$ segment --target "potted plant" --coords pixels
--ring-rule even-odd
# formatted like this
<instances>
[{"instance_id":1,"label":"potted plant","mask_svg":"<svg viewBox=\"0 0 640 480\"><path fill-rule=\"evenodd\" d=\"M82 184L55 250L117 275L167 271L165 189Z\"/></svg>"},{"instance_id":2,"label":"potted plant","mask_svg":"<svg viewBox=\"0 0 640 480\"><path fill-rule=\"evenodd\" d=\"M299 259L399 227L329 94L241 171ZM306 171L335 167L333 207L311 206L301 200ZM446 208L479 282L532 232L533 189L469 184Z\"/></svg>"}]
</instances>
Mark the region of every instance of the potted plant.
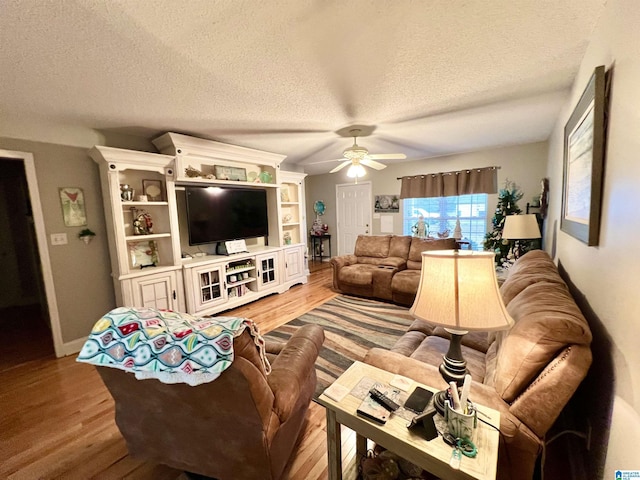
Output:
<instances>
[{"instance_id":1,"label":"potted plant","mask_svg":"<svg viewBox=\"0 0 640 480\"><path fill-rule=\"evenodd\" d=\"M92 239L96 234L91 230L89 228L85 228L78 233L78 237L86 243L84 244L89 244Z\"/></svg>"}]
</instances>

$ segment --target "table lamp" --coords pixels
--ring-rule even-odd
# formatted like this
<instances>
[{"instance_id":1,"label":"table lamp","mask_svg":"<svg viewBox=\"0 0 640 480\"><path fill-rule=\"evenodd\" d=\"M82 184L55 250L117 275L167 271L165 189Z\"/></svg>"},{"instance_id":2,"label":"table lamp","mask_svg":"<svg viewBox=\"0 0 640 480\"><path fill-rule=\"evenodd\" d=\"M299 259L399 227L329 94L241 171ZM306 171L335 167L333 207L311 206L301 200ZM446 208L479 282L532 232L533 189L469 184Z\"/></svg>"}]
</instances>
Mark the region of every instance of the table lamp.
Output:
<instances>
[{"instance_id":1,"label":"table lamp","mask_svg":"<svg viewBox=\"0 0 640 480\"><path fill-rule=\"evenodd\" d=\"M494 253L490 252L448 250L422 251L422 264L420 281L416 297L410 311L414 317L445 328L451 335L449 348L439 368L440 373L447 383L453 381L460 386L467 372L466 363L462 355L461 342L463 336L470 331L492 331L510 328L514 322L506 310L500 294L495 272ZM440 413L444 412L446 390L434 395L434 406Z\"/></svg>"},{"instance_id":2,"label":"table lamp","mask_svg":"<svg viewBox=\"0 0 640 480\"><path fill-rule=\"evenodd\" d=\"M505 220L502 233L502 239L515 240L513 251L515 259L519 258L524 252L520 240L530 240L542 238L541 237L540 231L536 215L534 214L525 214L523 215L510 215L505 217Z\"/></svg>"}]
</instances>

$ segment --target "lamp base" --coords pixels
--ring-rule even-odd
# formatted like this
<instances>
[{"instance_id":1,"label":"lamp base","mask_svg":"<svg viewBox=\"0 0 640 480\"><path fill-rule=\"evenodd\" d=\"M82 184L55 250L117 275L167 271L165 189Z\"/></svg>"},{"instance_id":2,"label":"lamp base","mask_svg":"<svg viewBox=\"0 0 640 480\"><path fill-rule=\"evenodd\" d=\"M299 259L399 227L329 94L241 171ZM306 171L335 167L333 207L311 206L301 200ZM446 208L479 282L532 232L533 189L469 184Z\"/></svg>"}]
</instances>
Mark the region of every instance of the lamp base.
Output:
<instances>
[{"instance_id":1,"label":"lamp base","mask_svg":"<svg viewBox=\"0 0 640 480\"><path fill-rule=\"evenodd\" d=\"M433 406L440 415L444 416L445 404L447 397L447 390L443 390L434 394L433 401Z\"/></svg>"}]
</instances>

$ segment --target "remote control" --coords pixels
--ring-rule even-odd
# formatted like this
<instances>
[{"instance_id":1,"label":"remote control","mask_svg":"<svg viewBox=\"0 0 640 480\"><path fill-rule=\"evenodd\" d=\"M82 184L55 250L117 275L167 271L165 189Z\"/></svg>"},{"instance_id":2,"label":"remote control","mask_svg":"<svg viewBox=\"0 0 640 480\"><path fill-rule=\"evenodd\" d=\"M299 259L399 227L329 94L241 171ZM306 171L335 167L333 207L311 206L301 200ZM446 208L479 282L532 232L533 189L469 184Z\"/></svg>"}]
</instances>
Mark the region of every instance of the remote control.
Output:
<instances>
[{"instance_id":1,"label":"remote control","mask_svg":"<svg viewBox=\"0 0 640 480\"><path fill-rule=\"evenodd\" d=\"M391 412L395 412L401 406L388 397L374 386L370 389L369 393L374 400L379 403Z\"/></svg>"}]
</instances>

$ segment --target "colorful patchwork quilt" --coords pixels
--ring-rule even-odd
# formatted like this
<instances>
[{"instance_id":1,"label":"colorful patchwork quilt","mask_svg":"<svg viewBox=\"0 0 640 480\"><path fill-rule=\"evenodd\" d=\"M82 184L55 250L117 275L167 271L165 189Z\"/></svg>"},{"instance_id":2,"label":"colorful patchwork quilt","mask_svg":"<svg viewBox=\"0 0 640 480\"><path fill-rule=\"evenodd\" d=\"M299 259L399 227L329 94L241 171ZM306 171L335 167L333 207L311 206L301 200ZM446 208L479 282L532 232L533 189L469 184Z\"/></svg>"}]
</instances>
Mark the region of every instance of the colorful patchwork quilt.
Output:
<instances>
[{"instance_id":1,"label":"colorful patchwork quilt","mask_svg":"<svg viewBox=\"0 0 640 480\"><path fill-rule=\"evenodd\" d=\"M266 372L270 374L270 366L265 354L264 341L253 321L245 318L231 317L213 317L197 318L188 314L147 308L136 308L120 307L109 312L96 322L76 361L120 369L134 373L137 379L155 378L164 383L186 383L193 386L215 380L234 361L233 339L248 328L260 353Z\"/></svg>"}]
</instances>

